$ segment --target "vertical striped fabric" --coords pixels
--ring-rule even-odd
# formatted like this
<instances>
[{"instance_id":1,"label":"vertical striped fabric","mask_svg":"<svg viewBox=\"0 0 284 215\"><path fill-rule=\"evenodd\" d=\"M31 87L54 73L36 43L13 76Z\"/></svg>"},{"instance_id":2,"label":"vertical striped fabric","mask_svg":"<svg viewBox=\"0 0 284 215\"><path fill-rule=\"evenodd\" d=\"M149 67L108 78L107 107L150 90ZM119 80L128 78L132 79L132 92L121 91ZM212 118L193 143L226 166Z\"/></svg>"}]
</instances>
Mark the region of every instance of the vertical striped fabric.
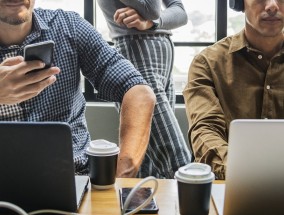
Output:
<instances>
[{"instance_id":1,"label":"vertical striped fabric","mask_svg":"<svg viewBox=\"0 0 284 215\"><path fill-rule=\"evenodd\" d=\"M173 45L168 35L163 34L149 35L133 35L125 36L114 39L115 46L121 54L131 61L135 67L154 90L157 99L152 122L150 141L145 157L139 172L138 177L146 177L150 175L160 178L173 178L176 170L181 166L183 166L190 162L191 158L191 154L187 146L180 128L174 113L175 96L174 85L172 76L173 58ZM116 107L120 107L118 103Z\"/></svg>"}]
</instances>

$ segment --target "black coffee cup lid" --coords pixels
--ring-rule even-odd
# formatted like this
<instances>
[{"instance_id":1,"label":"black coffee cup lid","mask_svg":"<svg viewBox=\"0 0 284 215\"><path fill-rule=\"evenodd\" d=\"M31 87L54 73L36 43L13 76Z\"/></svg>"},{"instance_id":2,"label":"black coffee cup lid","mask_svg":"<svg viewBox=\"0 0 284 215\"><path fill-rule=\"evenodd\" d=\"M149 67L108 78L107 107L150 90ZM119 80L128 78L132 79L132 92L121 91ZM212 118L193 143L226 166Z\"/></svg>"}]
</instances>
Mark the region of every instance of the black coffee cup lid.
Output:
<instances>
[{"instance_id":1,"label":"black coffee cup lid","mask_svg":"<svg viewBox=\"0 0 284 215\"><path fill-rule=\"evenodd\" d=\"M109 156L113 155L118 154L120 150L117 144L113 143L103 139L97 139L99 140L95 140L91 141L89 147L87 147L86 152L87 154L92 155L105 156Z\"/></svg>"},{"instance_id":2,"label":"black coffee cup lid","mask_svg":"<svg viewBox=\"0 0 284 215\"><path fill-rule=\"evenodd\" d=\"M209 165L201 163L191 163L187 165L179 168L177 172L176 170L175 177L176 179L181 182L186 183L199 184L208 183L212 182L215 178L215 176L213 172L211 172L211 168Z\"/></svg>"}]
</instances>

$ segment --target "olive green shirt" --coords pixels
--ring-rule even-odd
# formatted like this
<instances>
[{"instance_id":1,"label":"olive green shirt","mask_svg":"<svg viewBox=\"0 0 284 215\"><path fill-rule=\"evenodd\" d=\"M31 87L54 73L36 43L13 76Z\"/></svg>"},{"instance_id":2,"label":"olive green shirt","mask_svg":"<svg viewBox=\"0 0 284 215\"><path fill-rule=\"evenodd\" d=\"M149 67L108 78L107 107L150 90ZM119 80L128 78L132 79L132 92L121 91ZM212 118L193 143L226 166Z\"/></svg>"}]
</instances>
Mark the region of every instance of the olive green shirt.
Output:
<instances>
[{"instance_id":1,"label":"olive green shirt","mask_svg":"<svg viewBox=\"0 0 284 215\"><path fill-rule=\"evenodd\" d=\"M210 164L218 179L225 179L229 126L231 121L235 119L284 119L284 51L283 49L269 61L260 51L250 47L245 37L244 30L237 34L224 38L213 45L206 48L194 58L189 69L188 82L183 92L190 129L188 135L195 157L195 161Z\"/></svg>"}]
</instances>

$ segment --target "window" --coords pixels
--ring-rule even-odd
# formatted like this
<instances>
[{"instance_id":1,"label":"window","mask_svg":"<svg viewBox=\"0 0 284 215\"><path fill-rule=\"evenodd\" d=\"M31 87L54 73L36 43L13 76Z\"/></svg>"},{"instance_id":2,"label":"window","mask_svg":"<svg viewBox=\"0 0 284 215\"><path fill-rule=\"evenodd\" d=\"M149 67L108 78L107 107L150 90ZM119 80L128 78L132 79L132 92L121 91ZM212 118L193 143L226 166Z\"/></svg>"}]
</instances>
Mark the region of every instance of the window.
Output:
<instances>
[{"instance_id":1,"label":"window","mask_svg":"<svg viewBox=\"0 0 284 215\"><path fill-rule=\"evenodd\" d=\"M66 10L75 11L79 13L80 15L84 17L84 0L36 0L35 3L35 7L40 7L46 9L56 9L60 8Z\"/></svg>"},{"instance_id":2,"label":"window","mask_svg":"<svg viewBox=\"0 0 284 215\"><path fill-rule=\"evenodd\" d=\"M220 0L182 0L188 15L189 20L187 25L181 27L173 30L173 34L172 38L175 45L175 54L173 74L175 82L177 103L183 103L183 98L181 93L187 81L187 75L190 64L195 55L199 53L203 49L224 37L235 33L241 30L244 25L244 14L240 12L236 12L228 8L228 1ZM102 13L95 0L36 0L36 7L50 8L51 9L61 8L65 10L72 10L77 12L91 22L102 35L104 39L110 42L110 39L108 33L109 31ZM82 83L87 101L94 101L96 98L94 91L90 84L86 81L82 82Z\"/></svg>"},{"instance_id":3,"label":"window","mask_svg":"<svg viewBox=\"0 0 284 215\"><path fill-rule=\"evenodd\" d=\"M195 55L199 53L203 49L208 45L203 46L203 45L199 43L212 43L216 41L215 37L216 33L215 21L216 13L215 7L216 5L215 1L209 0L183 0L183 3L188 16L188 21L187 25L181 27L176 29L172 30L173 34L172 38L175 44L175 54L173 74L174 79L175 83L176 94L181 98L182 98L181 94L187 82L187 76L189 67L191 62Z\"/></svg>"}]
</instances>

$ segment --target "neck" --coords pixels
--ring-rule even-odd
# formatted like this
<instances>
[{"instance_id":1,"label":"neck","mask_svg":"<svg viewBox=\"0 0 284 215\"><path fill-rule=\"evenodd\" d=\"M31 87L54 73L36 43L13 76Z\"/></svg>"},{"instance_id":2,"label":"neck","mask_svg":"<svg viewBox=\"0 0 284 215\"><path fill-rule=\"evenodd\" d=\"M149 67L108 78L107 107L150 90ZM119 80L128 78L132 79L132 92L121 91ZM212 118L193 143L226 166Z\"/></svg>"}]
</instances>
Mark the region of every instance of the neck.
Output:
<instances>
[{"instance_id":1,"label":"neck","mask_svg":"<svg viewBox=\"0 0 284 215\"><path fill-rule=\"evenodd\" d=\"M6 46L14 45L18 45L22 43L25 40L26 36L30 34L32 27L32 22L30 21L31 22L26 22L22 24L18 25L11 25L6 23L0 22L0 44Z\"/></svg>"},{"instance_id":2,"label":"neck","mask_svg":"<svg viewBox=\"0 0 284 215\"><path fill-rule=\"evenodd\" d=\"M251 31L246 28L245 30L245 34L246 38L251 46L261 51L269 60L278 53L281 49L283 45L283 34L282 32L272 37L266 37L256 33L257 32L248 32Z\"/></svg>"}]
</instances>

